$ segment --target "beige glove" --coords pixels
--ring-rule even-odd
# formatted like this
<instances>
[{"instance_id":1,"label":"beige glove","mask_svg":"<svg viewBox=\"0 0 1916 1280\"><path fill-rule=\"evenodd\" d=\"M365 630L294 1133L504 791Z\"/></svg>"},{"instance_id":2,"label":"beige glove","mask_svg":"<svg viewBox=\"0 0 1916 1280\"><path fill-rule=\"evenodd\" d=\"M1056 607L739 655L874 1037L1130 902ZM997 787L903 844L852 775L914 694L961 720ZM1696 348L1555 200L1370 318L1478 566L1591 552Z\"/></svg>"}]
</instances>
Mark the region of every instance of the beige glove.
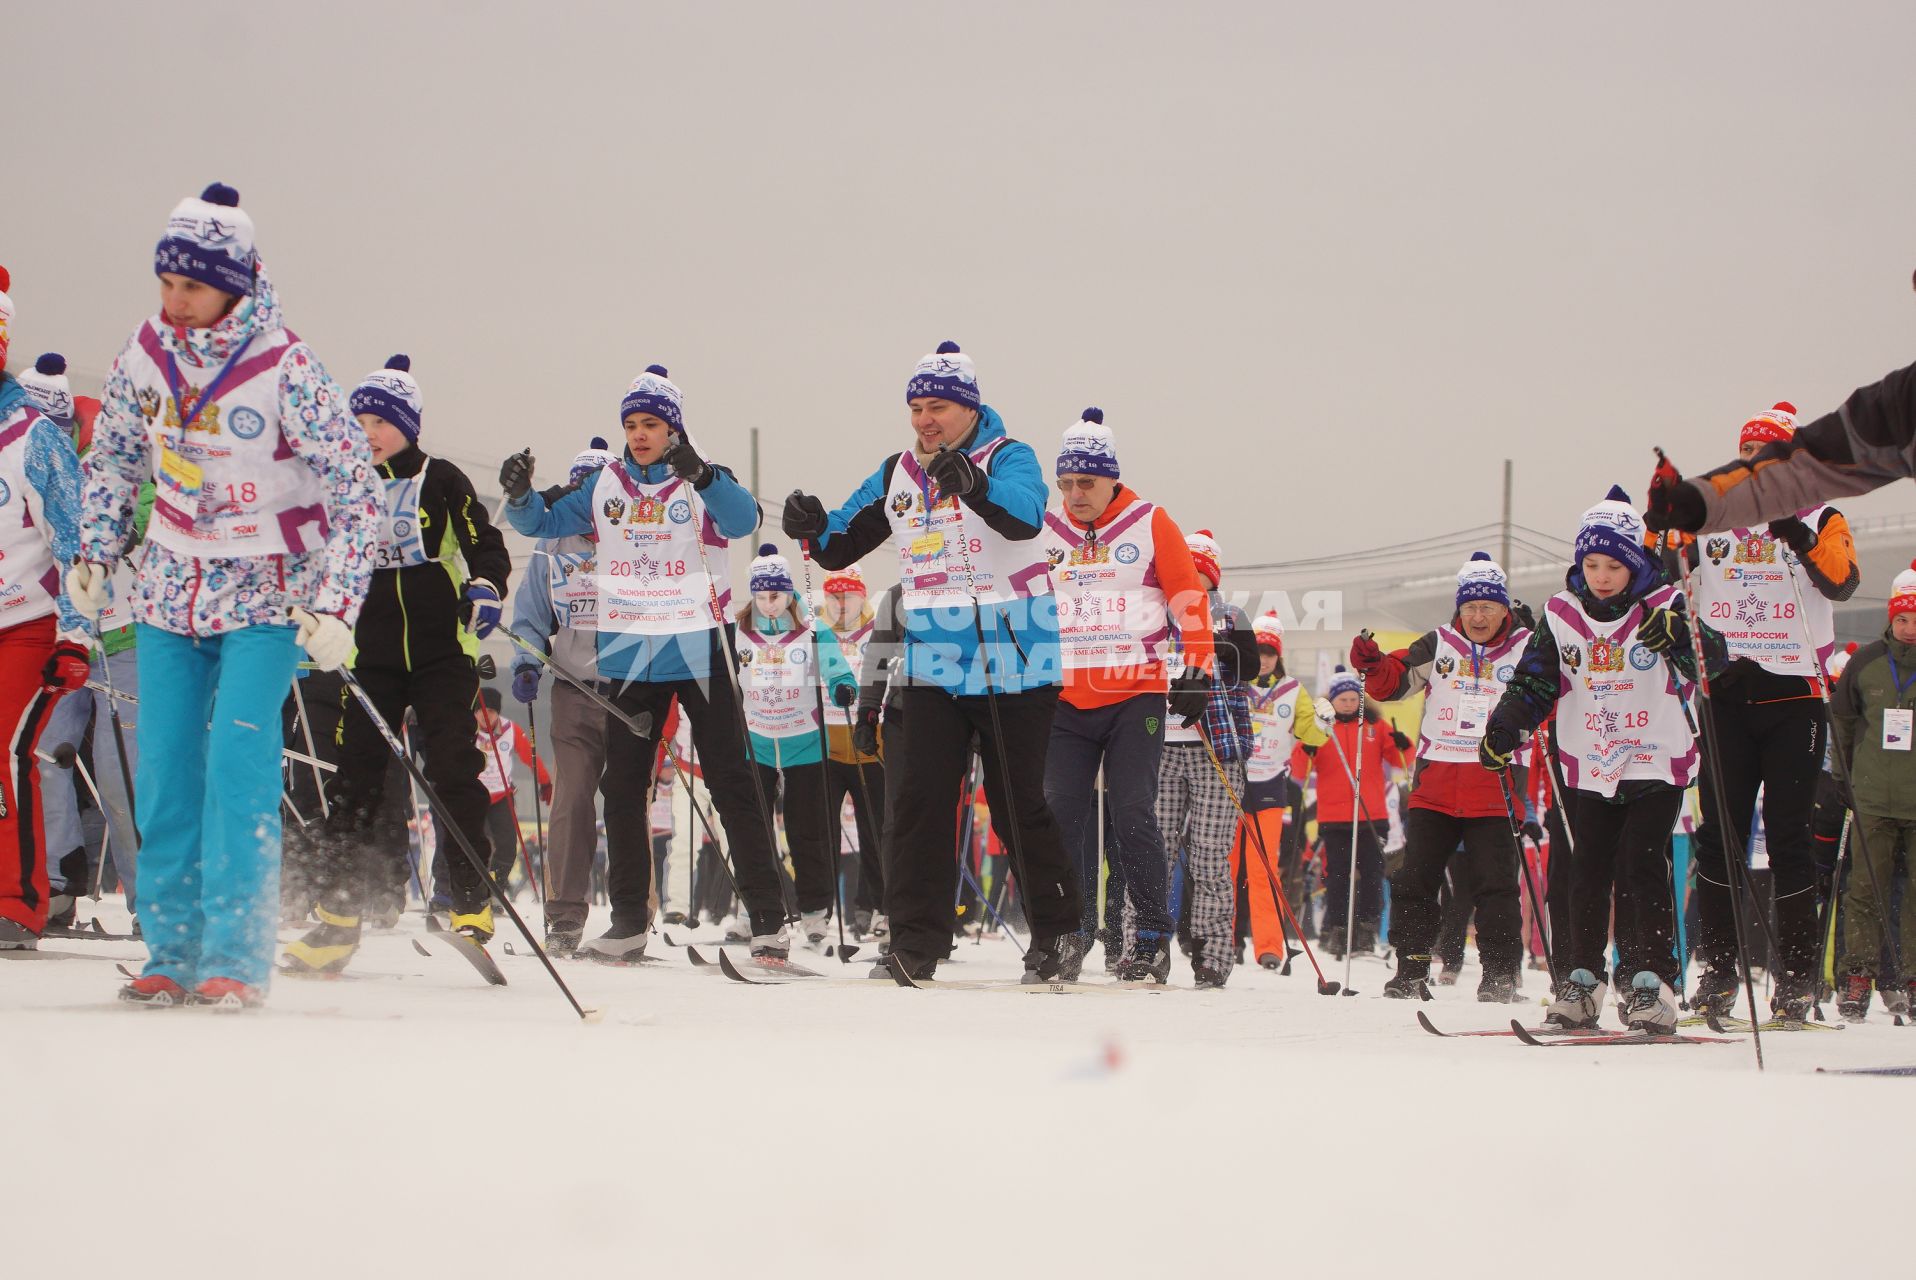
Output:
<instances>
[{"instance_id":1,"label":"beige glove","mask_svg":"<svg viewBox=\"0 0 1916 1280\"><path fill-rule=\"evenodd\" d=\"M97 562L77 560L67 572L65 579L67 594L77 612L89 620L97 619L110 603L110 571L108 567Z\"/></svg>"},{"instance_id":2,"label":"beige glove","mask_svg":"<svg viewBox=\"0 0 1916 1280\"><path fill-rule=\"evenodd\" d=\"M353 631L339 617L329 614L318 614L296 606L288 609L289 620L297 627L297 639L305 649L315 666L322 671L337 670L351 656L354 646Z\"/></svg>"}]
</instances>

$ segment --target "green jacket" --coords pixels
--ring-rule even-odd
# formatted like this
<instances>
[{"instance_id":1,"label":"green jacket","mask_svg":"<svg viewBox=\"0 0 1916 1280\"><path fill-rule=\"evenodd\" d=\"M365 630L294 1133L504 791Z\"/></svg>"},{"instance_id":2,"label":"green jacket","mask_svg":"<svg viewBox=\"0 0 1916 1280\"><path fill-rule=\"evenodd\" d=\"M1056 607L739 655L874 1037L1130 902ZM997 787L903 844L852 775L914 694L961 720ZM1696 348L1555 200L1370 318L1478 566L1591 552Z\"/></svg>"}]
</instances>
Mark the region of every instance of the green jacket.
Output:
<instances>
[{"instance_id":1,"label":"green jacket","mask_svg":"<svg viewBox=\"0 0 1916 1280\"><path fill-rule=\"evenodd\" d=\"M1853 807L1857 812L1916 822L1916 750L1885 750L1883 743L1884 710L1888 708L1916 709L1916 646L1897 642L1886 632L1884 637L1856 651L1830 697L1835 744L1849 770ZM1897 686L1898 675L1906 685L1900 691Z\"/></svg>"}]
</instances>

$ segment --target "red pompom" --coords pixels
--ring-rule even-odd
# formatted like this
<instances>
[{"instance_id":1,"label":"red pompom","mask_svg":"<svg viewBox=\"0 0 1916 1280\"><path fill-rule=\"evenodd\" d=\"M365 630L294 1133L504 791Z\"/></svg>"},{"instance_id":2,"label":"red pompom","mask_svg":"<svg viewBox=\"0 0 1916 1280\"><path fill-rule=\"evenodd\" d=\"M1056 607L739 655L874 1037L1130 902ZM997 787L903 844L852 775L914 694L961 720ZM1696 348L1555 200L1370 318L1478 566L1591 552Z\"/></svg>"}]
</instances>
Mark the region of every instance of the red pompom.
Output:
<instances>
[{"instance_id":1,"label":"red pompom","mask_svg":"<svg viewBox=\"0 0 1916 1280\"><path fill-rule=\"evenodd\" d=\"M1794 417L1797 411L1794 405L1788 402L1778 402L1772 407L1777 410Z\"/></svg>"},{"instance_id":2,"label":"red pompom","mask_svg":"<svg viewBox=\"0 0 1916 1280\"><path fill-rule=\"evenodd\" d=\"M7 292L10 288L11 283L10 274L4 266L0 266L0 292Z\"/></svg>"}]
</instances>

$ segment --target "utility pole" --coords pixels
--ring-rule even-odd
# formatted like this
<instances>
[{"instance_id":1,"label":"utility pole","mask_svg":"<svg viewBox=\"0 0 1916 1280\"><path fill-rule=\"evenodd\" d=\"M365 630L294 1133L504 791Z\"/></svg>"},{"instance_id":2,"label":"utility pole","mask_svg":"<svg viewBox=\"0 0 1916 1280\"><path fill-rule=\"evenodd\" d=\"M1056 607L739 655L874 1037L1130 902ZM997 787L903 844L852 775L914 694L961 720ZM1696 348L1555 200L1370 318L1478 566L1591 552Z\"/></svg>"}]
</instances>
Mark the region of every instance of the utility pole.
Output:
<instances>
[{"instance_id":1,"label":"utility pole","mask_svg":"<svg viewBox=\"0 0 1916 1280\"><path fill-rule=\"evenodd\" d=\"M1502 528L1500 558L1499 562L1507 576L1514 572L1511 560L1513 479L1513 460L1505 459L1503 469Z\"/></svg>"}]
</instances>

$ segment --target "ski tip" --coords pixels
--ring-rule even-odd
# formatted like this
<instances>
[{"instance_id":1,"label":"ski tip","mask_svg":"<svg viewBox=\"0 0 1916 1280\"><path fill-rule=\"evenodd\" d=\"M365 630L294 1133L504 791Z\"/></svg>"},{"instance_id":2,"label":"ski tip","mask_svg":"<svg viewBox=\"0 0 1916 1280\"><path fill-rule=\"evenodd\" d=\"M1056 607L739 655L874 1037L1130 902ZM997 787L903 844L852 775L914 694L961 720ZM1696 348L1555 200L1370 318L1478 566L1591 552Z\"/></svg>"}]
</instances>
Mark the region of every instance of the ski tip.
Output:
<instances>
[{"instance_id":1,"label":"ski tip","mask_svg":"<svg viewBox=\"0 0 1916 1280\"><path fill-rule=\"evenodd\" d=\"M751 980L745 977L732 962L727 953L722 950L719 952L718 965L726 977L737 982L750 984Z\"/></svg>"},{"instance_id":2,"label":"ski tip","mask_svg":"<svg viewBox=\"0 0 1916 1280\"><path fill-rule=\"evenodd\" d=\"M412 944L413 948L419 955L429 957L431 956L431 952L420 942L416 939L412 939Z\"/></svg>"},{"instance_id":3,"label":"ski tip","mask_svg":"<svg viewBox=\"0 0 1916 1280\"><path fill-rule=\"evenodd\" d=\"M1417 1020L1421 1027L1432 1035L1444 1037L1444 1033L1437 1028L1424 1011L1418 1010L1416 1014Z\"/></svg>"},{"instance_id":4,"label":"ski tip","mask_svg":"<svg viewBox=\"0 0 1916 1280\"><path fill-rule=\"evenodd\" d=\"M681 943L675 940L671 933L660 929L659 935L666 945L675 948L680 947Z\"/></svg>"},{"instance_id":5,"label":"ski tip","mask_svg":"<svg viewBox=\"0 0 1916 1280\"><path fill-rule=\"evenodd\" d=\"M684 949L691 964L696 967L706 968L713 967L713 962L709 960L695 947L687 945ZM721 957L724 952L720 951Z\"/></svg>"}]
</instances>

